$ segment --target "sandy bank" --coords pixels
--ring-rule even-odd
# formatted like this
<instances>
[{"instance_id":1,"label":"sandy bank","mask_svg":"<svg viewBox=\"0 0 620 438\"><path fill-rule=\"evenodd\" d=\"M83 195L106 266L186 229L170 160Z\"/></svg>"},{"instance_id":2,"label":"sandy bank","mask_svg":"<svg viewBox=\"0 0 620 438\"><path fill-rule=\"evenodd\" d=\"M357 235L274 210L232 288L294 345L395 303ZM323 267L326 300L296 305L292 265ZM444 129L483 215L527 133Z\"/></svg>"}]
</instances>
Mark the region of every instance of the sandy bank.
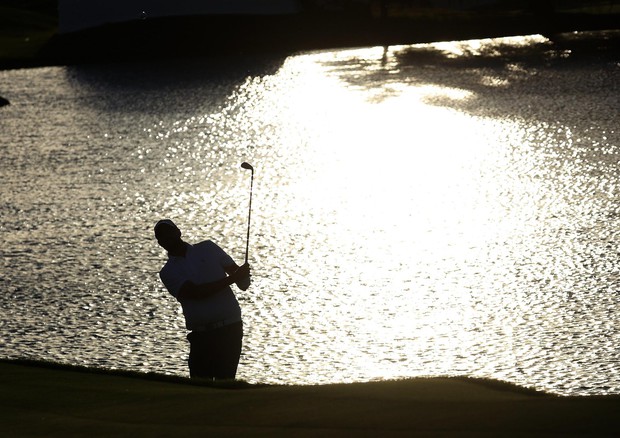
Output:
<instances>
[{"instance_id":1,"label":"sandy bank","mask_svg":"<svg viewBox=\"0 0 620 438\"><path fill-rule=\"evenodd\" d=\"M590 397L561 397L533 392L498 382L459 378L439 378L369 383L314 386L261 386L243 385L235 390L193 385L182 381L174 382L10 363L0 363L0 422L4 436L341 436L612 436L620 434L620 396Z\"/></svg>"}]
</instances>

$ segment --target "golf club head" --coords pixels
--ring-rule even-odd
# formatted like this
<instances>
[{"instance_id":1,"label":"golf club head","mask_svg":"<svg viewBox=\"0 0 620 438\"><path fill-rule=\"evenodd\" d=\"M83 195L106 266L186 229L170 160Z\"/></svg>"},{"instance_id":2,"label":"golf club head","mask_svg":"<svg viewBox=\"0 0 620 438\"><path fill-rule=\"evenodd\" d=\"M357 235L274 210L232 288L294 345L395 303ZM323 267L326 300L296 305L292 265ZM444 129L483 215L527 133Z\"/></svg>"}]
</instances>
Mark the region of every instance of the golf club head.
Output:
<instances>
[{"instance_id":1,"label":"golf club head","mask_svg":"<svg viewBox=\"0 0 620 438\"><path fill-rule=\"evenodd\" d=\"M243 162L241 165L242 168L247 169L254 171L254 170L253 166L246 162Z\"/></svg>"}]
</instances>

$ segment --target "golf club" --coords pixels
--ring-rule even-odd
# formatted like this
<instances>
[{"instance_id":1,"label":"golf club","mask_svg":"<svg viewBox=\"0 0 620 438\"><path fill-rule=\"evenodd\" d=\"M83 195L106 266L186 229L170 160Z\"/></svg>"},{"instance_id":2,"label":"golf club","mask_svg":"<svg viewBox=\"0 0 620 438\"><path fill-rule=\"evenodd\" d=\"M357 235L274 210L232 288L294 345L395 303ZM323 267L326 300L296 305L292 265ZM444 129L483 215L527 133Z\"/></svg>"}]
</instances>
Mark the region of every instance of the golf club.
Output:
<instances>
[{"instance_id":1,"label":"golf club","mask_svg":"<svg viewBox=\"0 0 620 438\"><path fill-rule=\"evenodd\" d=\"M253 181L254 175L254 170L253 166L246 162L243 162L241 165L242 168L251 170L251 182L250 186L249 209L248 216L247 237L246 244L245 261L246 265L248 262L249 247L250 229L251 212L252 198Z\"/></svg>"}]
</instances>

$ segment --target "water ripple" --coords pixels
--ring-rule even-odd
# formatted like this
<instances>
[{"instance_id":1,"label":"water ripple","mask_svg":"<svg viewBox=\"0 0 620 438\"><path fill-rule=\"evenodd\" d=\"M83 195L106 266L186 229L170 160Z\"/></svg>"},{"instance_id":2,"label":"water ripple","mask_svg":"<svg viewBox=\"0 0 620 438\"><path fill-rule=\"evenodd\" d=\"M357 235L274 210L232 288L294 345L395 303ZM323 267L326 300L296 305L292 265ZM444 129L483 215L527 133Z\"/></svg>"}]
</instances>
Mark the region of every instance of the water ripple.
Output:
<instances>
[{"instance_id":1,"label":"water ripple","mask_svg":"<svg viewBox=\"0 0 620 438\"><path fill-rule=\"evenodd\" d=\"M589 57L567 46L559 50L541 36L521 38L308 53L277 59L202 60L182 65L140 64L40 68L0 72L0 84L14 105L2 109L2 159L0 277L1 294L0 353L5 357L41 358L80 364L186 375L187 346L182 313L156 277L165 256L152 237L152 223L161 216L176 218L189 241L211 237L241 261L244 251L248 182L238 163L248 160L257 167L250 260L254 268L254 285L240 294L246 333L239 377L253 382L314 384L435 375L465 375L494 377L563 394L620 394L617 347L620 343L619 183L618 68L609 68L616 52Z\"/></svg>"}]
</instances>

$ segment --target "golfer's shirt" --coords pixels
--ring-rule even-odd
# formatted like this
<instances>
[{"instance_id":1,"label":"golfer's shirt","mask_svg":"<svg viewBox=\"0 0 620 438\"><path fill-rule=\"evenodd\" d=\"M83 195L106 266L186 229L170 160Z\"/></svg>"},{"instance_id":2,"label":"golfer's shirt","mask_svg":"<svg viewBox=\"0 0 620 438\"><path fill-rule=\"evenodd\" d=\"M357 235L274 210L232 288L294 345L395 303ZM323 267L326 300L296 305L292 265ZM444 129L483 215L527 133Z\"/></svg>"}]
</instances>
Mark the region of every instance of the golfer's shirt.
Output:
<instances>
[{"instance_id":1,"label":"golfer's shirt","mask_svg":"<svg viewBox=\"0 0 620 438\"><path fill-rule=\"evenodd\" d=\"M213 282L222 279L227 275L223 267L235 264L228 254L212 241L208 240L195 245L188 245L185 257L175 256L170 256L167 262L159 273L161 280L171 294L178 299L179 292L183 284L188 281L198 284ZM237 300L230 287L227 286L215 294L205 299L187 299L179 300L186 320L186 326L188 330L220 321L241 318L241 311Z\"/></svg>"}]
</instances>

